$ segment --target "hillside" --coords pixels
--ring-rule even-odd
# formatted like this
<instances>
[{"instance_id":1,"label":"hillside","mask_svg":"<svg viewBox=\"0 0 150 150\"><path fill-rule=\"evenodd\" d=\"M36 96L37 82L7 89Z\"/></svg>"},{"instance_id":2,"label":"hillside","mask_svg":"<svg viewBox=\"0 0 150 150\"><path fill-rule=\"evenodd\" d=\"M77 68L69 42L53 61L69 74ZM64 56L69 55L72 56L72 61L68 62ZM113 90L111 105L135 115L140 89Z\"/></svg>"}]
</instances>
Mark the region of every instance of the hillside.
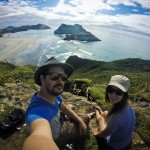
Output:
<instances>
[{"instance_id":1,"label":"hillside","mask_svg":"<svg viewBox=\"0 0 150 150\"><path fill-rule=\"evenodd\" d=\"M99 61L92 60L79 58L78 56L71 56L65 61L73 65L75 70L79 69L83 71L88 71L92 70L99 71L112 71L110 70L117 71L129 71L146 72L150 72L150 60L144 60L137 58L131 58L119 60L109 62Z\"/></svg>"},{"instance_id":2,"label":"hillside","mask_svg":"<svg viewBox=\"0 0 150 150\"><path fill-rule=\"evenodd\" d=\"M94 61L86 59L82 59L74 56L68 58L67 62L71 63L75 67L74 75L69 79L84 78L92 79L93 85L91 88L93 91L93 102L87 101L85 97L73 95L70 88L70 92L66 91L63 95L66 103L71 103L76 106L75 110L79 113L85 113L90 112L91 106L96 104L101 106L104 110L108 108L107 103L104 102L104 92L105 86L111 76L115 74L123 74L129 77L131 82L130 99L132 105L136 112L137 120L136 128L136 132L134 133L133 144L132 146L133 150L148 150L150 145L150 132L149 134L150 116L149 107L150 105L143 107L143 103L146 102L149 104L150 100L150 73L142 68L149 68L149 61L138 59L139 61L138 63L137 59L129 59L110 62L102 62ZM0 62L0 71L1 69L0 78L0 120L2 120L7 113L17 107L21 108L25 110L31 97L34 92L38 91L39 87L34 84L33 76L36 66L16 66L7 62ZM11 135L6 139L0 139L0 150L6 150L10 149L13 150L20 150L22 144L28 133L25 126L21 130L17 131ZM96 150L96 144L94 138L91 136L89 141L92 141L87 144L87 150ZM124 70L121 70L121 62L126 66ZM140 67L141 71L136 67L140 64L145 67ZM91 126L95 127L94 120L91 122ZM141 97L140 101L135 102L135 99ZM118 70L113 69L109 66L112 66ZM133 70L135 66L136 70ZM104 68L107 66L108 69ZM129 63L127 60L130 60ZM119 66L120 68L115 67ZM126 63L128 62L128 66ZM134 67L132 66L134 63Z\"/></svg>"},{"instance_id":3,"label":"hillside","mask_svg":"<svg viewBox=\"0 0 150 150\"><path fill-rule=\"evenodd\" d=\"M0 36L1 34L0 38L3 34L9 33L13 33L25 31L32 30L37 30L50 29L50 27L43 24L38 24L36 25L29 25L17 27L11 26L9 26L3 29L0 29Z\"/></svg>"}]
</instances>

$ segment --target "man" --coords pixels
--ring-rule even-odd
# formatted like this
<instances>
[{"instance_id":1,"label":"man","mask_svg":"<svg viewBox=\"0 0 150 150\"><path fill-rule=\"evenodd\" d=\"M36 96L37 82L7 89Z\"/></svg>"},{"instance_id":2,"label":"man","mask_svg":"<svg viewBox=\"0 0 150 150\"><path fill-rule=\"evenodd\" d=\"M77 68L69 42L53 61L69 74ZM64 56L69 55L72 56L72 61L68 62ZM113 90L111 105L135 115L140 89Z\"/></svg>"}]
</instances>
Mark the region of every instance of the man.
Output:
<instances>
[{"instance_id":1,"label":"man","mask_svg":"<svg viewBox=\"0 0 150 150\"><path fill-rule=\"evenodd\" d=\"M51 58L45 62L45 64L37 69L34 76L35 83L40 86L40 91L34 94L28 107L26 113L26 122L29 127L30 127L31 133L24 143L23 148L23 150L28 150L32 149L41 150L54 150L58 148L63 149L66 143L74 141L74 137L78 138L78 136L83 135L85 135L87 128L86 122L88 124L93 114L86 115L84 118L79 117L71 108L64 104L62 97L60 95L62 94L65 82L67 78L71 76L73 72L73 68L70 64L64 63L59 62L58 60L53 57ZM60 112L61 111L66 115L71 118L76 122L76 126L75 124L71 124L68 128L63 128L67 125L65 123L61 121ZM76 132L77 127L79 130L79 132ZM68 135L71 134L71 136Z\"/></svg>"}]
</instances>

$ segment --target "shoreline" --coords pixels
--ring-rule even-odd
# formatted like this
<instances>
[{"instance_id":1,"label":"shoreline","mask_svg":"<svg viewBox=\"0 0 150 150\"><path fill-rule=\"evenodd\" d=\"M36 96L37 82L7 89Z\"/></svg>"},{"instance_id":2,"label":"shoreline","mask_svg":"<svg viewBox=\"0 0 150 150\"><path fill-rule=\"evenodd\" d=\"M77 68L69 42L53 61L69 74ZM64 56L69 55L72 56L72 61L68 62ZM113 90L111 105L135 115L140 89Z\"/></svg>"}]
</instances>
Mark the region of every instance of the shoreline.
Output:
<instances>
[{"instance_id":1,"label":"shoreline","mask_svg":"<svg viewBox=\"0 0 150 150\"><path fill-rule=\"evenodd\" d=\"M32 51L36 50L34 43L39 39L37 38L26 38L22 37L24 38L12 37L14 38L6 36L5 37L1 37L0 40L0 61L6 60L11 61L11 62L17 58L20 54L25 52L25 50L30 49Z\"/></svg>"}]
</instances>

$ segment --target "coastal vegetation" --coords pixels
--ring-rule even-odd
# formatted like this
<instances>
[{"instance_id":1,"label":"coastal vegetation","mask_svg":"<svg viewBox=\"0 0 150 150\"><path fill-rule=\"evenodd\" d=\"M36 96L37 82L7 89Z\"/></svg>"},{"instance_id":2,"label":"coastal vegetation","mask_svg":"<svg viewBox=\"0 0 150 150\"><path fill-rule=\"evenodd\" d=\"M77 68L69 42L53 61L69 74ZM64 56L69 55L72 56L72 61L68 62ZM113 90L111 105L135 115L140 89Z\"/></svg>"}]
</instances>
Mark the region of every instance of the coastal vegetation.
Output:
<instances>
[{"instance_id":1,"label":"coastal vegetation","mask_svg":"<svg viewBox=\"0 0 150 150\"><path fill-rule=\"evenodd\" d=\"M143 149L146 144L148 150L150 146L150 135L149 131L150 125L150 112L148 111L150 106L150 60L144 60L136 58L130 59L132 58L108 62L98 61L80 58L76 56L70 56L65 62L72 64L74 68L74 74L71 76L70 81L83 81L88 83L91 88L92 102L90 102L90 107L92 103L96 103L101 106L104 110L110 107L108 103L106 103L104 97L106 84L108 83L111 76L117 74L121 74L125 75L130 79L131 83L131 87L129 92L130 96L130 102L134 109L135 109L137 120L135 132L139 135L144 143L136 137L133 141L133 148L138 150ZM0 62L0 100L1 98L0 107L0 120L2 120L6 114L14 108L19 107L25 110L31 97L33 93L37 91L39 87L36 85L34 83L33 77L36 67L31 65L25 66L16 66L6 61L4 62ZM9 138L0 140L0 149L7 150L5 149L17 150L21 149L22 142L28 134L28 133L25 127L17 132L19 134L12 134ZM72 85L69 93L72 95L73 86ZM90 145L90 150L94 150L94 145ZM78 101L80 100L73 97L72 100ZM64 97L70 99L70 97L68 98L66 94ZM79 108L83 109L84 105Z\"/></svg>"}]
</instances>

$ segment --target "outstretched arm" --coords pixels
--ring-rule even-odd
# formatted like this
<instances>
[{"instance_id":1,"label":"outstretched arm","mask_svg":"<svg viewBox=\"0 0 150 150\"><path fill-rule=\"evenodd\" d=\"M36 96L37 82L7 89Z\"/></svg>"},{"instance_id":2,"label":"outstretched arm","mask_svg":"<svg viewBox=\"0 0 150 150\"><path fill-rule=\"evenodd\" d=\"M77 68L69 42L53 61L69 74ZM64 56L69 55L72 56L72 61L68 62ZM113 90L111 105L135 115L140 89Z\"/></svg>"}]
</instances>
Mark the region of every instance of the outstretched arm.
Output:
<instances>
[{"instance_id":1,"label":"outstretched arm","mask_svg":"<svg viewBox=\"0 0 150 150\"><path fill-rule=\"evenodd\" d=\"M30 137L29 135L23 144L22 150L59 150L54 141L53 141L50 125L48 121L44 119L38 119L34 121L33 122L31 125L31 132Z\"/></svg>"},{"instance_id":2,"label":"outstretched arm","mask_svg":"<svg viewBox=\"0 0 150 150\"><path fill-rule=\"evenodd\" d=\"M85 134L86 132L87 126L84 121L83 121L81 117L80 117L70 108L62 102L60 106L61 111L69 117L73 119L77 122L79 123L80 130L80 134Z\"/></svg>"}]
</instances>

